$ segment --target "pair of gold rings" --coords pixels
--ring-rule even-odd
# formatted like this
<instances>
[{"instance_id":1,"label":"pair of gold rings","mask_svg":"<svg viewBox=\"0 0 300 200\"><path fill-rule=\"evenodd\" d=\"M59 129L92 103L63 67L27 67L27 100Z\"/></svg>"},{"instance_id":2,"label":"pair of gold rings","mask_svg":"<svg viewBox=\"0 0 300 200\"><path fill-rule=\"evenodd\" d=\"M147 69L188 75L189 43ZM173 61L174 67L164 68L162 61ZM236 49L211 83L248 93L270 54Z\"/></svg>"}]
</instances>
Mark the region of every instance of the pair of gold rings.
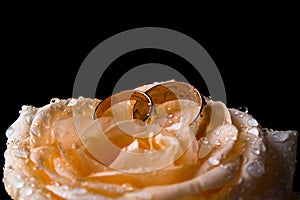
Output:
<instances>
[{"instance_id":1,"label":"pair of gold rings","mask_svg":"<svg viewBox=\"0 0 300 200\"><path fill-rule=\"evenodd\" d=\"M94 112L93 118L95 119L103 117L107 111L113 107L113 106L123 102L134 102L131 107L131 119L140 120L151 124L157 115L162 116L161 112L157 109L159 105L167 103L174 107L169 107L165 109L164 115L170 115L170 112L175 110L180 111L180 105L178 102L183 101L188 101L196 106L192 109L198 109L192 112L194 116L190 117L192 119L191 123L195 121L199 118L203 102L202 97L198 90L189 84L182 82L177 82L165 82L154 86L145 91L137 90L129 90L114 94L99 103L96 108ZM172 102L176 102L178 103L170 103Z\"/></svg>"}]
</instances>

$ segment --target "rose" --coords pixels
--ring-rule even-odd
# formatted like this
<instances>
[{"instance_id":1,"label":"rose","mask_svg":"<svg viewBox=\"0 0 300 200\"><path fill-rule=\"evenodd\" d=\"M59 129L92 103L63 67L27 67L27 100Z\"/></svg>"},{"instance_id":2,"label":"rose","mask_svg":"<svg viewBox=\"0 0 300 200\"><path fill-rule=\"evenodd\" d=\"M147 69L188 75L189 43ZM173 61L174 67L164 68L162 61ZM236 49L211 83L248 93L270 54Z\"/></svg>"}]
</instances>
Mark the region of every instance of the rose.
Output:
<instances>
[{"instance_id":1,"label":"rose","mask_svg":"<svg viewBox=\"0 0 300 200\"><path fill-rule=\"evenodd\" d=\"M193 124L186 124L179 126L167 125L148 141L141 137L133 141L130 135L119 134L115 135L119 122L112 121L108 118L93 120L92 115L100 100L80 98L76 99L61 100L55 99L50 104L40 108L29 106L23 106L20 117L7 131L8 140L5 158L4 182L7 191L15 199L143 199L266 199L285 199L291 197L292 180L294 171L297 133L293 131L275 131L263 129L250 114L234 109L229 109L222 103L206 99L206 105L202 108L201 117ZM127 154L122 151L114 152L101 146L97 146L97 127L102 127L108 139L115 145L126 150ZM135 153L144 153L153 149L158 150L165 150L159 159L150 156L146 158L144 165L152 168L143 169L143 163L133 160L129 161L128 152ZM94 153L98 150L105 153L109 162L101 162ZM148 85L138 89L145 91L154 85ZM161 165L164 160L170 161ZM109 132L105 129L114 130Z\"/></svg>"}]
</instances>

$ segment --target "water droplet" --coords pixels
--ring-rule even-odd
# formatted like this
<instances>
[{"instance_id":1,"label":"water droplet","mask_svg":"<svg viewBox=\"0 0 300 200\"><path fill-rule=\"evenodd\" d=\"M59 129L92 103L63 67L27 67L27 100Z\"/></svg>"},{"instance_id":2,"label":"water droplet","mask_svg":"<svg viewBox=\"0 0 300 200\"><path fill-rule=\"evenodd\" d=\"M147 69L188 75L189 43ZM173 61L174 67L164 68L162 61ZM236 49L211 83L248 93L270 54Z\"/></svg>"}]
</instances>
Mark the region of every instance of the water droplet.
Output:
<instances>
[{"instance_id":1,"label":"water droplet","mask_svg":"<svg viewBox=\"0 0 300 200\"><path fill-rule=\"evenodd\" d=\"M219 168L220 167L222 169L227 169L229 167L226 165L220 164Z\"/></svg>"},{"instance_id":2,"label":"water droplet","mask_svg":"<svg viewBox=\"0 0 300 200\"><path fill-rule=\"evenodd\" d=\"M216 136L218 136L222 133L221 132L220 130L216 130L215 132Z\"/></svg>"},{"instance_id":3,"label":"water droplet","mask_svg":"<svg viewBox=\"0 0 300 200\"><path fill-rule=\"evenodd\" d=\"M263 153L264 152L266 151L266 147L262 142L260 145L260 149Z\"/></svg>"},{"instance_id":4,"label":"water droplet","mask_svg":"<svg viewBox=\"0 0 300 200\"><path fill-rule=\"evenodd\" d=\"M23 192L25 196L26 195L27 196L31 196L33 192L34 191L30 188L24 188Z\"/></svg>"},{"instance_id":5,"label":"water droplet","mask_svg":"<svg viewBox=\"0 0 300 200\"><path fill-rule=\"evenodd\" d=\"M234 141L238 140L237 139L237 136L235 135L233 136L232 136L231 140Z\"/></svg>"},{"instance_id":6,"label":"water droplet","mask_svg":"<svg viewBox=\"0 0 300 200\"><path fill-rule=\"evenodd\" d=\"M273 141L278 142L283 142L287 140L289 136L287 132L279 131L275 132L271 135L271 136L273 140Z\"/></svg>"},{"instance_id":7,"label":"water droplet","mask_svg":"<svg viewBox=\"0 0 300 200\"><path fill-rule=\"evenodd\" d=\"M71 99L69 103L68 102L68 106L73 106L77 104L77 100L75 99Z\"/></svg>"},{"instance_id":8,"label":"water droplet","mask_svg":"<svg viewBox=\"0 0 300 200\"><path fill-rule=\"evenodd\" d=\"M260 155L260 150L256 148L255 147L252 151L253 154L256 155Z\"/></svg>"},{"instance_id":9,"label":"water droplet","mask_svg":"<svg viewBox=\"0 0 300 200\"><path fill-rule=\"evenodd\" d=\"M122 187L126 189L126 191L133 191L134 190L133 186L129 183L125 183L121 185Z\"/></svg>"},{"instance_id":10,"label":"water droplet","mask_svg":"<svg viewBox=\"0 0 300 200\"><path fill-rule=\"evenodd\" d=\"M53 98L50 100L50 104L56 103L60 102L60 99L58 98Z\"/></svg>"},{"instance_id":11,"label":"water droplet","mask_svg":"<svg viewBox=\"0 0 300 200\"><path fill-rule=\"evenodd\" d=\"M176 116L173 118L176 120L179 118Z\"/></svg>"},{"instance_id":12,"label":"water droplet","mask_svg":"<svg viewBox=\"0 0 300 200\"><path fill-rule=\"evenodd\" d=\"M60 185L60 183L59 182L55 182L54 185L54 186L59 187Z\"/></svg>"},{"instance_id":13,"label":"water droplet","mask_svg":"<svg viewBox=\"0 0 300 200\"><path fill-rule=\"evenodd\" d=\"M64 184L61 188L61 189L66 191L70 189L69 186L65 185Z\"/></svg>"},{"instance_id":14,"label":"water droplet","mask_svg":"<svg viewBox=\"0 0 300 200\"><path fill-rule=\"evenodd\" d=\"M31 133L36 136L40 136L40 130L35 126L34 125L31 129Z\"/></svg>"},{"instance_id":15,"label":"water droplet","mask_svg":"<svg viewBox=\"0 0 300 200\"><path fill-rule=\"evenodd\" d=\"M76 149L80 147L75 143L72 144L72 149L76 150Z\"/></svg>"},{"instance_id":16,"label":"water droplet","mask_svg":"<svg viewBox=\"0 0 300 200\"><path fill-rule=\"evenodd\" d=\"M19 188L21 188L26 184L22 181L18 181L14 183L15 188L21 189Z\"/></svg>"},{"instance_id":17,"label":"water droplet","mask_svg":"<svg viewBox=\"0 0 300 200\"><path fill-rule=\"evenodd\" d=\"M242 114L240 114L239 117L242 118L245 116Z\"/></svg>"},{"instance_id":18,"label":"water droplet","mask_svg":"<svg viewBox=\"0 0 300 200\"><path fill-rule=\"evenodd\" d=\"M240 112L248 113L248 108L246 107L239 107L238 110L242 111Z\"/></svg>"},{"instance_id":19,"label":"water droplet","mask_svg":"<svg viewBox=\"0 0 300 200\"><path fill-rule=\"evenodd\" d=\"M253 162L247 166L247 170L248 174L254 177L258 177L262 176L265 172L265 167L263 163L259 161L254 161L256 162Z\"/></svg>"},{"instance_id":20,"label":"water droplet","mask_svg":"<svg viewBox=\"0 0 300 200\"><path fill-rule=\"evenodd\" d=\"M247 123L249 125L247 126L253 127L258 126L258 124L257 120L253 119L255 118L250 118Z\"/></svg>"},{"instance_id":21,"label":"water droplet","mask_svg":"<svg viewBox=\"0 0 300 200\"><path fill-rule=\"evenodd\" d=\"M243 178L242 177L238 179L237 183L240 184L243 182Z\"/></svg>"},{"instance_id":22,"label":"water droplet","mask_svg":"<svg viewBox=\"0 0 300 200\"><path fill-rule=\"evenodd\" d=\"M204 139L201 139L200 137L201 144L202 144L200 148L199 155L198 155L201 160L203 158L211 151L212 147L212 146L206 138L204 136Z\"/></svg>"},{"instance_id":23,"label":"water droplet","mask_svg":"<svg viewBox=\"0 0 300 200\"><path fill-rule=\"evenodd\" d=\"M32 121L34 117L32 114L28 114L25 116L25 120L27 124L31 124Z\"/></svg>"},{"instance_id":24,"label":"water droplet","mask_svg":"<svg viewBox=\"0 0 300 200\"><path fill-rule=\"evenodd\" d=\"M23 158L27 158L28 156L28 152L24 150L20 149L22 150L16 150L14 154L16 157Z\"/></svg>"},{"instance_id":25,"label":"water droplet","mask_svg":"<svg viewBox=\"0 0 300 200\"><path fill-rule=\"evenodd\" d=\"M13 127L9 127L6 131L6 137L8 138L12 135L14 130Z\"/></svg>"},{"instance_id":26,"label":"water droplet","mask_svg":"<svg viewBox=\"0 0 300 200\"><path fill-rule=\"evenodd\" d=\"M248 129L247 133L250 134L257 136L259 136L259 132L257 128L252 128Z\"/></svg>"},{"instance_id":27,"label":"water droplet","mask_svg":"<svg viewBox=\"0 0 300 200\"><path fill-rule=\"evenodd\" d=\"M240 114L239 113L236 109L233 114L236 115Z\"/></svg>"},{"instance_id":28,"label":"water droplet","mask_svg":"<svg viewBox=\"0 0 300 200\"><path fill-rule=\"evenodd\" d=\"M168 117L169 119L173 117L174 115L173 114L169 114Z\"/></svg>"},{"instance_id":29,"label":"water droplet","mask_svg":"<svg viewBox=\"0 0 300 200\"><path fill-rule=\"evenodd\" d=\"M21 179L21 175L18 174L14 177L17 179Z\"/></svg>"},{"instance_id":30,"label":"water droplet","mask_svg":"<svg viewBox=\"0 0 300 200\"><path fill-rule=\"evenodd\" d=\"M84 187L88 186L90 184L87 182L81 182L80 185Z\"/></svg>"},{"instance_id":31,"label":"water droplet","mask_svg":"<svg viewBox=\"0 0 300 200\"><path fill-rule=\"evenodd\" d=\"M207 139L204 137L202 138L200 138L201 143L206 145L207 144L209 143Z\"/></svg>"},{"instance_id":32,"label":"water droplet","mask_svg":"<svg viewBox=\"0 0 300 200\"><path fill-rule=\"evenodd\" d=\"M4 153L4 158L7 159L8 159L9 155L9 150L7 148Z\"/></svg>"},{"instance_id":33,"label":"water droplet","mask_svg":"<svg viewBox=\"0 0 300 200\"><path fill-rule=\"evenodd\" d=\"M27 109L31 106L23 105L21 108L22 111L29 110Z\"/></svg>"},{"instance_id":34,"label":"water droplet","mask_svg":"<svg viewBox=\"0 0 300 200\"><path fill-rule=\"evenodd\" d=\"M71 193L74 195L82 195L87 193L87 190L83 188L76 188L72 189Z\"/></svg>"},{"instance_id":35,"label":"water droplet","mask_svg":"<svg viewBox=\"0 0 300 200\"><path fill-rule=\"evenodd\" d=\"M214 166L219 164L221 162L219 160L213 157L210 157L208 160L208 161L211 165L215 165Z\"/></svg>"},{"instance_id":36,"label":"water droplet","mask_svg":"<svg viewBox=\"0 0 300 200\"><path fill-rule=\"evenodd\" d=\"M76 110L79 115L86 115L86 111L81 107L78 107Z\"/></svg>"},{"instance_id":37,"label":"water droplet","mask_svg":"<svg viewBox=\"0 0 300 200\"><path fill-rule=\"evenodd\" d=\"M169 120L169 123L172 124L174 122L171 120Z\"/></svg>"},{"instance_id":38,"label":"water droplet","mask_svg":"<svg viewBox=\"0 0 300 200\"><path fill-rule=\"evenodd\" d=\"M168 111L171 110L171 107L168 107L167 109Z\"/></svg>"},{"instance_id":39,"label":"water droplet","mask_svg":"<svg viewBox=\"0 0 300 200\"><path fill-rule=\"evenodd\" d=\"M42 111L37 113L37 117L39 120L39 122L43 122L42 123L45 128L49 128L50 126L50 114L46 111ZM36 123L33 125L38 126L38 122L34 122Z\"/></svg>"},{"instance_id":40,"label":"water droplet","mask_svg":"<svg viewBox=\"0 0 300 200\"><path fill-rule=\"evenodd\" d=\"M216 145L217 147L221 146L221 143L219 139L217 139L215 143L215 147Z\"/></svg>"}]
</instances>

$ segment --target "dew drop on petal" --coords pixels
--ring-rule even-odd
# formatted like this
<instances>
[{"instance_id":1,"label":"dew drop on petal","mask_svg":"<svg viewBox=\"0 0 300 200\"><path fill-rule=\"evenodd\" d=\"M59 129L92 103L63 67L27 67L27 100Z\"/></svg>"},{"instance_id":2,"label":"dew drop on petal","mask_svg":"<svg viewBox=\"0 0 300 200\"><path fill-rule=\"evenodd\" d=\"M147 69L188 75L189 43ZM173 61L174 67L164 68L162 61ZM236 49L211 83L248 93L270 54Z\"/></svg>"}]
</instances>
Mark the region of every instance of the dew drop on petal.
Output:
<instances>
[{"instance_id":1,"label":"dew drop on petal","mask_svg":"<svg viewBox=\"0 0 300 200\"><path fill-rule=\"evenodd\" d=\"M36 127L32 127L31 129L31 133L36 136L40 136L40 130Z\"/></svg>"},{"instance_id":2,"label":"dew drop on petal","mask_svg":"<svg viewBox=\"0 0 300 200\"><path fill-rule=\"evenodd\" d=\"M198 157L201 159L205 157L205 156L209 154L209 153L212 149L212 145L206 140L204 140L200 143L202 143L200 148Z\"/></svg>"},{"instance_id":3,"label":"dew drop on petal","mask_svg":"<svg viewBox=\"0 0 300 200\"><path fill-rule=\"evenodd\" d=\"M14 130L13 127L9 127L6 131L6 137L8 138L12 135Z\"/></svg>"},{"instance_id":4,"label":"dew drop on petal","mask_svg":"<svg viewBox=\"0 0 300 200\"><path fill-rule=\"evenodd\" d=\"M56 103L60 102L60 99L58 98L53 98L50 100L50 104Z\"/></svg>"},{"instance_id":5,"label":"dew drop on petal","mask_svg":"<svg viewBox=\"0 0 300 200\"><path fill-rule=\"evenodd\" d=\"M235 135L233 136L232 136L231 140L234 141L238 140L237 139L237 136Z\"/></svg>"},{"instance_id":6,"label":"dew drop on petal","mask_svg":"<svg viewBox=\"0 0 300 200\"><path fill-rule=\"evenodd\" d=\"M73 106L77 104L77 100L75 99L71 99L69 103L68 102L68 106Z\"/></svg>"},{"instance_id":7,"label":"dew drop on petal","mask_svg":"<svg viewBox=\"0 0 300 200\"><path fill-rule=\"evenodd\" d=\"M247 171L249 175L254 177L258 177L262 176L265 172L265 168L264 164L260 161L256 161L251 163L247 166Z\"/></svg>"},{"instance_id":8,"label":"dew drop on petal","mask_svg":"<svg viewBox=\"0 0 300 200\"><path fill-rule=\"evenodd\" d=\"M233 114L236 115L240 114L239 113L236 109Z\"/></svg>"},{"instance_id":9,"label":"dew drop on petal","mask_svg":"<svg viewBox=\"0 0 300 200\"><path fill-rule=\"evenodd\" d=\"M205 137L201 137L203 138L200 138L201 143L205 145L209 143L207 139Z\"/></svg>"},{"instance_id":10,"label":"dew drop on petal","mask_svg":"<svg viewBox=\"0 0 300 200\"><path fill-rule=\"evenodd\" d=\"M9 150L7 148L4 153L4 158L7 159L8 159L9 155Z\"/></svg>"},{"instance_id":11,"label":"dew drop on petal","mask_svg":"<svg viewBox=\"0 0 300 200\"><path fill-rule=\"evenodd\" d=\"M30 196L34 193L33 192L32 188L24 188L23 193L25 196Z\"/></svg>"},{"instance_id":12,"label":"dew drop on petal","mask_svg":"<svg viewBox=\"0 0 300 200\"><path fill-rule=\"evenodd\" d=\"M219 160L213 157L210 157L208 160L208 161L211 165L215 165L214 166L219 164L221 162Z\"/></svg>"},{"instance_id":13,"label":"dew drop on petal","mask_svg":"<svg viewBox=\"0 0 300 200\"><path fill-rule=\"evenodd\" d=\"M14 183L15 188L19 189L23 187L25 184L23 181L18 181Z\"/></svg>"},{"instance_id":14,"label":"dew drop on petal","mask_svg":"<svg viewBox=\"0 0 300 200\"><path fill-rule=\"evenodd\" d=\"M32 121L34 117L32 114L29 114L25 116L25 120L27 124L31 124Z\"/></svg>"},{"instance_id":15,"label":"dew drop on petal","mask_svg":"<svg viewBox=\"0 0 300 200\"><path fill-rule=\"evenodd\" d=\"M265 152L266 151L266 147L265 144L261 143L260 146L260 148L261 152Z\"/></svg>"},{"instance_id":16,"label":"dew drop on petal","mask_svg":"<svg viewBox=\"0 0 300 200\"><path fill-rule=\"evenodd\" d=\"M83 188L75 188L71 190L71 193L74 195L82 195L87 193L87 190Z\"/></svg>"},{"instance_id":17,"label":"dew drop on petal","mask_svg":"<svg viewBox=\"0 0 300 200\"><path fill-rule=\"evenodd\" d=\"M21 179L21 175L18 174L14 177L17 179Z\"/></svg>"},{"instance_id":18,"label":"dew drop on petal","mask_svg":"<svg viewBox=\"0 0 300 200\"><path fill-rule=\"evenodd\" d=\"M27 158L28 156L28 152L22 149L20 150L16 150L14 154L16 157L23 158Z\"/></svg>"},{"instance_id":19,"label":"dew drop on petal","mask_svg":"<svg viewBox=\"0 0 300 200\"><path fill-rule=\"evenodd\" d=\"M240 110L242 112L248 113L248 108L244 106L243 107L239 107L238 110Z\"/></svg>"},{"instance_id":20,"label":"dew drop on petal","mask_svg":"<svg viewBox=\"0 0 300 200\"><path fill-rule=\"evenodd\" d=\"M25 105L24 104L21 108L22 111L28 110L29 106Z\"/></svg>"},{"instance_id":21,"label":"dew drop on petal","mask_svg":"<svg viewBox=\"0 0 300 200\"><path fill-rule=\"evenodd\" d=\"M255 155L260 155L260 150L255 148L252 150L252 153Z\"/></svg>"},{"instance_id":22,"label":"dew drop on petal","mask_svg":"<svg viewBox=\"0 0 300 200\"><path fill-rule=\"evenodd\" d=\"M253 127L258 126L258 123L256 119L252 118L250 118L247 123L249 125L247 126Z\"/></svg>"},{"instance_id":23,"label":"dew drop on petal","mask_svg":"<svg viewBox=\"0 0 300 200\"><path fill-rule=\"evenodd\" d=\"M215 143L215 147L216 145L217 147L221 146L221 143L219 139L217 139Z\"/></svg>"},{"instance_id":24,"label":"dew drop on petal","mask_svg":"<svg viewBox=\"0 0 300 200\"><path fill-rule=\"evenodd\" d=\"M259 136L259 132L257 128L252 128L248 129L247 133L250 134L257 136Z\"/></svg>"},{"instance_id":25,"label":"dew drop on petal","mask_svg":"<svg viewBox=\"0 0 300 200\"><path fill-rule=\"evenodd\" d=\"M271 136L273 141L278 142L283 142L287 140L289 136L288 133L281 131L280 131L273 133Z\"/></svg>"},{"instance_id":26,"label":"dew drop on petal","mask_svg":"<svg viewBox=\"0 0 300 200\"><path fill-rule=\"evenodd\" d=\"M168 117L169 119L173 117L174 115L173 114L169 114Z\"/></svg>"},{"instance_id":27,"label":"dew drop on petal","mask_svg":"<svg viewBox=\"0 0 300 200\"><path fill-rule=\"evenodd\" d=\"M243 177L240 177L237 182L239 184L241 184L243 181Z\"/></svg>"}]
</instances>

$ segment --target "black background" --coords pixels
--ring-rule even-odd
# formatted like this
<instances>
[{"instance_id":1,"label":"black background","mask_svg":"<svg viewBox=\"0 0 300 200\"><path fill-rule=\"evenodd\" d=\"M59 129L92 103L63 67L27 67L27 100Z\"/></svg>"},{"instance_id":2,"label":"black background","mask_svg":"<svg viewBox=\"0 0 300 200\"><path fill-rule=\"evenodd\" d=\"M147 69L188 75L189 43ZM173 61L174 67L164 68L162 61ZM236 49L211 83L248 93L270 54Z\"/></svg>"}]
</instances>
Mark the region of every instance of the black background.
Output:
<instances>
[{"instance_id":1,"label":"black background","mask_svg":"<svg viewBox=\"0 0 300 200\"><path fill-rule=\"evenodd\" d=\"M226 88L228 107L248 106L249 110L263 126L284 131L288 129L300 130L299 123L299 78L297 70L299 66L299 44L296 40L297 30L295 17L291 13L283 15L279 14L261 16L256 18L250 17L241 19L239 15L229 19L219 19L213 22L208 22L204 19L184 20L148 20L142 21L130 20L125 23L118 21L104 23L104 19L95 17L93 22L70 17L55 19L51 17L42 19L38 16L20 16L15 19L7 20L3 25L1 69L1 90L0 133L2 133L0 142L1 156L6 148L5 130L17 119L19 111L22 105L42 106L48 103L52 97L67 98L71 97L73 85L77 72L81 64L90 51L106 38L123 31L134 28L148 26L164 27L176 30L190 36L203 46L213 59L220 71ZM134 66L138 64L150 62L159 62L170 65L189 65L184 60L173 55L163 54L156 51L145 51L130 54L127 58L123 58L116 61L110 75L115 77L123 66ZM299 162L294 184L294 190L300 192L299 186L300 182ZM98 90L97 97L102 98L109 95L109 88L104 93ZM112 87L116 83L114 79L105 82L107 88ZM200 79L199 90L206 91ZM0 162L4 166L4 160L2 155ZM296 157L300 160L300 154Z\"/></svg>"}]
</instances>

